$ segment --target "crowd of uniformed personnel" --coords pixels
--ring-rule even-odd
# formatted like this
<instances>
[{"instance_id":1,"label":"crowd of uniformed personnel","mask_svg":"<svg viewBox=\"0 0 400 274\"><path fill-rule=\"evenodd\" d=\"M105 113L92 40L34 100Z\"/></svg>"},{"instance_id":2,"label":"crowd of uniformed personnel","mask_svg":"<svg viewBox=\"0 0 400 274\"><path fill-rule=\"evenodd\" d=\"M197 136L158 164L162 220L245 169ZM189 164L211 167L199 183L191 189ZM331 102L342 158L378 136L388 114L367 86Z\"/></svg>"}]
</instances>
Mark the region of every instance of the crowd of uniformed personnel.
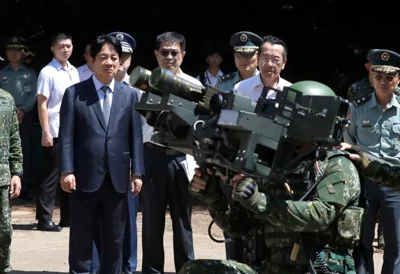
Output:
<instances>
[{"instance_id":1,"label":"crowd of uniformed personnel","mask_svg":"<svg viewBox=\"0 0 400 274\"><path fill-rule=\"evenodd\" d=\"M317 273L324 273L326 266L337 273L373 273L373 243L377 213L380 212L379 246L386 242L384 263L382 273L400 273L399 253L400 245L397 224L400 196L395 184L398 173L396 168L375 161L370 164L364 152L396 165L400 165L400 104L399 89L400 55L390 50L374 49L368 53L366 67L369 76L349 87L348 99L353 102L349 116L352 122L345 132L344 141L353 144L341 147L359 154L349 154L355 165L348 160L346 154L330 154L322 160L314 162L321 174L309 179L323 178L329 192L317 191L312 201L292 202L276 188L274 199L268 195L269 189L259 186L249 178L237 177L232 184L226 184L222 178L211 176L215 184L204 181L192 157L151 141L152 129L143 119L142 132L145 174L132 174L132 191L140 193L143 210L142 245L143 252L142 273L164 273L164 255L163 238L166 210L168 206L173 224L175 270L181 273L207 273L211 270L233 273L306 273L309 269L307 262L308 253L296 235L311 231L315 232L317 245L329 245L329 249L318 250ZM10 37L5 40L5 63L0 72L0 214L0 273L10 273L11 214L10 200L19 196L27 200L33 188L37 189L36 200L37 230L59 232L64 227L80 227L70 219L76 212L70 212L69 195L75 188L61 169L61 220L57 225L53 221L52 216L60 175L59 153L60 111L65 90L84 81L97 81L101 74L96 66L103 66L104 45L108 43L118 56L118 60L109 61L119 64L114 73L115 81L129 87L129 68L137 42L132 36L123 32L108 33L111 42L87 41L84 53L86 64L76 69L68 60L73 52L72 36L64 33L54 35L51 42L52 60L38 74L28 67L34 55L21 37ZM175 32L167 32L157 36L154 54L160 67L170 70L177 76L206 85L211 85L225 91L238 93L258 101L264 86L274 87L267 93L267 99L275 100L276 93L291 85L306 94L334 96L334 91L318 83L292 83L282 78L281 74L288 60L288 47L282 39L271 35L262 37L252 32L242 31L233 34L230 41L237 71L224 74L220 69L223 58L215 48L206 55L207 69L195 78L184 73L180 67L184 59L186 42L184 36ZM127 198L126 226L122 229L125 241L120 247L121 256L104 268L102 244L105 236L100 233L102 224L101 218L97 216L90 251L80 257L75 253L69 259L71 273L87 273L104 272L105 268L114 273L135 273L137 266L136 216L139 200L128 193ZM214 220L225 232L227 261L220 262L195 260L191 224L192 196L204 201ZM360 207L365 207L360 236L354 227L352 243L340 246L341 238L334 238L340 218L361 223ZM40 121L43 166L39 175L31 169L34 161L33 126L36 120ZM266 250L254 248L254 239L264 242ZM107 95L98 95L104 112ZM360 181L356 166L366 173L365 178ZM142 92L134 87L130 87L139 101ZM365 204L361 203L362 198L361 183L365 194ZM83 249L77 237L76 250ZM334 259L341 265L336 268L331 265ZM345 175L325 175L325 171ZM37 184L33 186L33 175L37 175ZM207 195L199 194L199 190L206 190ZM351 206L354 211L345 211ZM342 186L341 181L350 182Z\"/></svg>"}]
</instances>

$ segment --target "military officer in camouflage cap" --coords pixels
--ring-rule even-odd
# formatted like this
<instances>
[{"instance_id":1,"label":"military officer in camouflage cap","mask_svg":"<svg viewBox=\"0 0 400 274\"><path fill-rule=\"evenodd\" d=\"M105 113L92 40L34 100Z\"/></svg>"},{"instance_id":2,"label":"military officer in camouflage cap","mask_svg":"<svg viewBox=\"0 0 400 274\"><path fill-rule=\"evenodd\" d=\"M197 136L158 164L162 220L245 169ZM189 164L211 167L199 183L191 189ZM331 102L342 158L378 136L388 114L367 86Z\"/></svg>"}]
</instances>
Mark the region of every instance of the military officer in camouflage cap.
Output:
<instances>
[{"instance_id":1,"label":"military officer in camouflage cap","mask_svg":"<svg viewBox=\"0 0 400 274\"><path fill-rule=\"evenodd\" d=\"M32 111L36 102L37 78L35 73L24 65L24 53L23 51L26 45L26 41L21 37L13 36L7 38L5 41L5 48L6 58L8 62L0 71L0 87L10 93L13 97L18 111L19 129L23 152L23 166L24 170L23 187L20 198L28 200L31 200L30 192L32 192L33 187L31 175L31 168L32 164L31 153L31 148L32 130L36 112Z\"/></svg>"},{"instance_id":2,"label":"military officer in camouflage cap","mask_svg":"<svg viewBox=\"0 0 400 274\"><path fill-rule=\"evenodd\" d=\"M235 64L237 71L223 75L224 76L219 77L216 87L220 89L228 92L232 91L235 84L243 80L251 77L259 73L257 69L258 61L258 50L263 40L261 37L254 33L246 31L242 31L236 33L231 36L230 43L234 50L234 54Z\"/></svg>"},{"instance_id":3,"label":"military officer in camouflage cap","mask_svg":"<svg viewBox=\"0 0 400 274\"><path fill-rule=\"evenodd\" d=\"M22 166L22 152L19 134L19 124L17 116L17 110L12 96L7 92L0 88L0 176L0 273L7 273L11 272L10 257L10 248L12 235L11 210L10 200L19 196L21 188Z\"/></svg>"},{"instance_id":4,"label":"military officer in camouflage cap","mask_svg":"<svg viewBox=\"0 0 400 274\"><path fill-rule=\"evenodd\" d=\"M371 65L370 57L373 52L380 49L372 49L368 51L366 63L364 65L368 72L368 76L356 82L351 85L348 91L347 97L349 101L359 100L365 96L366 96L374 92L373 82L374 74ZM396 86L395 93L396 95L400 95L400 87Z\"/></svg>"},{"instance_id":5,"label":"military officer in camouflage cap","mask_svg":"<svg viewBox=\"0 0 400 274\"><path fill-rule=\"evenodd\" d=\"M374 88L374 92L354 101L350 109L349 115L351 122L344 135L344 141L350 144L359 146L362 151L396 165L400 165L400 98L393 93L400 82L399 74L400 70L400 54L386 49L373 50L369 58L373 75L372 81ZM373 256L374 252L373 245L375 233L375 225L378 212L380 212L380 220L383 226L385 246L385 255L382 270L383 274L400 273L400 231L397 226L400 221L400 213L395 209L400 207L400 192L391 188L381 187L372 180L366 179L363 183L366 193L367 205L363 227L362 247L355 252L358 274L373 273L374 269Z\"/></svg>"}]
</instances>

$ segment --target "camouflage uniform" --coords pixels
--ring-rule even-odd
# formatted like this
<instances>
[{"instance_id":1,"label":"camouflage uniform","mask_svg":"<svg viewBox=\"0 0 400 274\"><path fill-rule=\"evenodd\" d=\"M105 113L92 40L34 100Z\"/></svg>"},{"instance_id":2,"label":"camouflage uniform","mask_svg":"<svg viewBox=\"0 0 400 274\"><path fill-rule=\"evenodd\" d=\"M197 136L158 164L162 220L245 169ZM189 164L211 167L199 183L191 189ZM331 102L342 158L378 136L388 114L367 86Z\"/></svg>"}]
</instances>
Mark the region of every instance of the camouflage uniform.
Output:
<instances>
[{"instance_id":1,"label":"camouflage uniform","mask_svg":"<svg viewBox=\"0 0 400 274\"><path fill-rule=\"evenodd\" d=\"M359 100L364 97L365 97L370 94L372 94L375 90L373 86L371 86L369 79L366 77L352 84L349 89L347 95L347 97L350 102ZM398 86L397 85L394 92L396 95L400 95L400 87Z\"/></svg>"},{"instance_id":2,"label":"camouflage uniform","mask_svg":"<svg viewBox=\"0 0 400 274\"><path fill-rule=\"evenodd\" d=\"M348 158L337 152L331 152L323 160L316 162L311 171L316 175L312 181L320 179L309 201L296 201L301 195L305 193L304 172L296 175L301 175L296 186L294 174L289 177L289 184L294 191L295 195L291 197L281 182L268 182L258 183L258 191L252 197L258 197L253 206L248 207L240 200L241 205L235 204L229 205L217 188L211 196L208 185L204 195L192 192L194 196L204 197L211 215L216 224L226 232L234 236L241 236L247 242L247 246L245 258L250 258L248 265L236 263L231 261L197 260L186 263L179 273L243 273L288 274L305 273L309 271L307 264L309 257L309 247L305 248L302 242L312 243L313 251L319 251L329 247L332 253L324 253L323 256L331 256L327 260L338 267L334 270L338 273L355 274L354 262L352 255L352 248L359 239L363 209L357 206L360 195L360 182L358 173L355 167ZM261 257L257 258L260 254L254 256L251 246L258 245L264 241L266 248ZM316 259L313 263L317 269L320 265ZM305 236L307 240L303 242Z\"/></svg>"},{"instance_id":3,"label":"camouflage uniform","mask_svg":"<svg viewBox=\"0 0 400 274\"><path fill-rule=\"evenodd\" d=\"M381 186L392 188L396 191L400 191L400 187L399 183L400 179L400 166L389 165L389 164L378 161L371 161L364 170L363 175Z\"/></svg>"},{"instance_id":4,"label":"camouflage uniform","mask_svg":"<svg viewBox=\"0 0 400 274\"><path fill-rule=\"evenodd\" d=\"M22 152L19 134L19 125L17 117L17 111L15 106L13 97L7 92L1 89L0 90L0 273L4 273L11 272L10 257L10 248L12 232L11 217L11 208L9 196L10 180L12 176L16 175L22 177Z\"/></svg>"}]
</instances>

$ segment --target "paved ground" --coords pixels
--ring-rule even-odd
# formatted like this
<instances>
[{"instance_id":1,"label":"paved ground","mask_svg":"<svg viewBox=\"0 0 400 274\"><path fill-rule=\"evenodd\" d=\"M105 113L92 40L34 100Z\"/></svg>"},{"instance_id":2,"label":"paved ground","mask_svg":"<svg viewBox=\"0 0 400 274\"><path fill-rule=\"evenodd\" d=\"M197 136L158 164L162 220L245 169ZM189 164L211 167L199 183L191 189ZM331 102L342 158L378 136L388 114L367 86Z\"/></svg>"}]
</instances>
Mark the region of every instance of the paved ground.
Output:
<instances>
[{"instance_id":1,"label":"paved ground","mask_svg":"<svg viewBox=\"0 0 400 274\"><path fill-rule=\"evenodd\" d=\"M68 273L68 266L67 262L68 254L68 236L69 230L65 229L61 232L57 233L51 232L40 232L35 229L34 210L32 203L23 203L19 200L15 200L13 208L13 219L14 231L12 245L12 263L14 270L12 273L28 274L45 273L51 274L62 273ZM225 257L225 252L223 244L219 244L212 241L207 234L207 230L210 220L209 214L200 208L195 209L193 215L193 223L195 254L196 258L208 258L221 259ZM164 238L166 262L165 267L166 273L175 273L173 261L172 232L170 218L167 216L165 237ZM141 268L141 216L139 212L138 219L138 239L139 241L138 256L139 265L138 272ZM375 253L376 268L375 273L380 273L380 269L382 261L382 254ZM213 235L218 238L222 238L222 232L215 226L213 230ZM59 213L57 209L55 213L55 221L59 221Z\"/></svg>"}]
</instances>

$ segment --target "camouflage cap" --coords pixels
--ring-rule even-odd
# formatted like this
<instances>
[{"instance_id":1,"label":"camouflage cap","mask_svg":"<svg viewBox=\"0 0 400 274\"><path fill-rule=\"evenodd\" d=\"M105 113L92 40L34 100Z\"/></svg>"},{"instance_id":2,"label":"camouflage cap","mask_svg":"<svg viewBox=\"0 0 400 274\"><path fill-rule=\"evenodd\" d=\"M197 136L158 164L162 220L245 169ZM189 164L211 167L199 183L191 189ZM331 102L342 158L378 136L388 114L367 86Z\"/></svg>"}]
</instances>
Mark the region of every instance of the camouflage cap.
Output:
<instances>
[{"instance_id":1,"label":"camouflage cap","mask_svg":"<svg viewBox=\"0 0 400 274\"><path fill-rule=\"evenodd\" d=\"M264 40L261 37L254 33L246 31L242 31L236 33L232 35L230 41L230 45L233 47L235 51L242 52L250 52L258 50Z\"/></svg>"},{"instance_id":2,"label":"camouflage cap","mask_svg":"<svg viewBox=\"0 0 400 274\"><path fill-rule=\"evenodd\" d=\"M26 45L25 39L21 38L23 37L12 36L11 37L7 37L4 42L5 48L8 49L12 49L10 48L17 49L23 49Z\"/></svg>"},{"instance_id":3,"label":"camouflage cap","mask_svg":"<svg viewBox=\"0 0 400 274\"><path fill-rule=\"evenodd\" d=\"M134 38L130 35L128 33L122 32L114 32L107 34L114 37L121 42L122 52L127 53L133 53L133 51L136 47L136 42Z\"/></svg>"},{"instance_id":4,"label":"camouflage cap","mask_svg":"<svg viewBox=\"0 0 400 274\"><path fill-rule=\"evenodd\" d=\"M399 72L400 70L400 55L397 53L393 51L384 49L380 49L373 51L370 55L370 61L372 70L377 72L390 73Z\"/></svg>"}]
</instances>

